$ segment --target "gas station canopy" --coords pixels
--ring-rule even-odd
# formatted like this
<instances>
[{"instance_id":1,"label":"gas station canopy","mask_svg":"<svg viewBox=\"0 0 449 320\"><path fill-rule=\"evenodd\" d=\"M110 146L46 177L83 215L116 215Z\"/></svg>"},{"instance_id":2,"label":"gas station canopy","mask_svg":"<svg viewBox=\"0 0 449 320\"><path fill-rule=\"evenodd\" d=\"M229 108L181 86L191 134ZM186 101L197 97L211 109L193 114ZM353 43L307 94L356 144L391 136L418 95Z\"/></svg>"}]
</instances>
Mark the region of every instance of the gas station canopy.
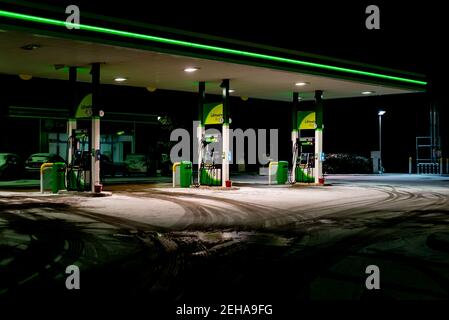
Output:
<instances>
[{"instance_id":1,"label":"gas station canopy","mask_svg":"<svg viewBox=\"0 0 449 320\"><path fill-rule=\"evenodd\" d=\"M290 102L292 92L299 92L302 99L313 99L315 90L323 90L326 99L356 97L368 94L381 95L407 93L424 91L427 84L423 75L409 73L285 50L201 35L180 33L171 30L162 36L160 30L131 26L125 29L123 20L115 27L99 27L94 24L98 20L91 20L85 24L80 24L80 30L68 30L64 20L0 10L0 71L5 74L25 74L43 78L67 80L67 67L74 66L79 67L78 81L90 81L89 69L92 63L101 63L101 84L118 84L113 80L120 76L126 79L125 84L131 86L193 92L197 92L199 80L208 83L207 93L221 94L219 86L222 79L231 79L231 95ZM197 68L195 72L184 72L185 68Z\"/></svg>"}]
</instances>

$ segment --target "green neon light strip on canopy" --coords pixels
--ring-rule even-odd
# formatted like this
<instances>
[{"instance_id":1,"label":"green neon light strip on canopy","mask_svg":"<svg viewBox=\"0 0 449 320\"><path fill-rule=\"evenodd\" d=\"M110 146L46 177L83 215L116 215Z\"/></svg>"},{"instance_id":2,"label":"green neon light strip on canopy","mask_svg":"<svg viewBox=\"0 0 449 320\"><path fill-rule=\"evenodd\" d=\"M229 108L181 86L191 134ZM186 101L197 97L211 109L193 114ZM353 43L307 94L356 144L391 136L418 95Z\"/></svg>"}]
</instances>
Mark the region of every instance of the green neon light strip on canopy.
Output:
<instances>
[{"instance_id":1,"label":"green neon light strip on canopy","mask_svg":"<svg viewBox=\"0 0 449 320\"><path fill-rule=\"evenodd\" d=\"M371 77L408 83L422 85L427 85L427 82L400 77L371 72L364 71L305 61L251 52L203 44L154 36L143 34L112 29L82 24L79 24L79 29L93 32L113 35L127 38L131 38L156 42L172 45L192 48L228 54L284 63L334 71ZM4 17L19 20L29 21L44 24L64 27L69 26L75 26L73 24L58 20L0 10L0 17Z\"/></svg>"}]
</instances>

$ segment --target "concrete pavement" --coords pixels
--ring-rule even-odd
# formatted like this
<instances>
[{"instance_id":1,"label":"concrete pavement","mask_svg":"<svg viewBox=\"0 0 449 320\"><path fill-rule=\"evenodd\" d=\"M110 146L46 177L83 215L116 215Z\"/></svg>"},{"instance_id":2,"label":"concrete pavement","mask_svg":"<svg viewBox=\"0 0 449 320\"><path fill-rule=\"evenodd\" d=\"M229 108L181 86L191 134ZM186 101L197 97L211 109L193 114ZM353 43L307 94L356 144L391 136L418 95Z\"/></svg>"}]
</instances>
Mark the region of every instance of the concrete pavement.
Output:
<instances>
[{"instance_id":1,"label":"concrete pavement","mask_svg":"<svg viewBox=\"0 0 449 320\"><path fill-rule=\"evenodd\" d=\"M35 192L0 192L1 269L8 277L1 281L0 296L21 295L44 284L49 294L64 294L64 265L73 263L81 265L87 284L83 296L102 294L120 295L124 292L154 299L163 293L164 301L174 301L175 297L201 302L213 300L218 303L231 297L236 301L244 301L248 295L259 301L282 299L286 301L361 299L447 299L449 295L449 251L447 247L447 232L449 221L449 198L448 177L395 175L369 176L327 176L328 186L291 186L241 185L238 190L174 189L168 184L111 185L112 197L92 198L63 195L42 195ZM367 290L365 268L369 265L379 266L381 274L381 291ZM114 270L118 285L108 283L110 270ZM212 298L208 292L216 292Z\"/></svg>"}]
</instances>

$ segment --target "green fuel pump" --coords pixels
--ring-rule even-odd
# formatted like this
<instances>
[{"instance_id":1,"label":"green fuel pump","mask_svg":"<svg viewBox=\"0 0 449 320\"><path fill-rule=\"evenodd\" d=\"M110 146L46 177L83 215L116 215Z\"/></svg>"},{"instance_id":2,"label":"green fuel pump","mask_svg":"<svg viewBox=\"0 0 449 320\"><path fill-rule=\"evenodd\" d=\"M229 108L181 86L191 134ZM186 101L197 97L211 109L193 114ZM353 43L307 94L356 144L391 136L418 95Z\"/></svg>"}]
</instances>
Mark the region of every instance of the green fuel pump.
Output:
<instances>
[{"instance_id":1,"label":"green fuel pump","mask_svg":"<svg viewBox=\"0 0 449 320\"><path fill-rule=\"evenodd\" d=\"M220 155L216 149L216 145L219 141L218 135L210 134L208 135L204 135L201 141L201 153L200 178L199 185L217 186L221 186L221 169L217 163Z\"/></svg>"},{"instance_id":2,"label":"green fuel pump","mask_svg":"<svg viewBox=\"0 0 449 320\"><path fill-rule=\"evenodd\" d=\"M315 182L314 173L314 137L303 137L299 139L299 158L296 164L295 168L295 178L296 182L311 183Z\"/></svg>"},{"instance_id":3,"label":"green fuel pump","mask_svg":"<svg viewBox=\"0 0 449 320\"><path fill-rule=\"evenodd\" d=\"M88 130L82 129L74 129L67 142L67 152L72 149L72 157L70 162L67 166L66 181L67 179L67 190L72 191L91 191L90 180L90 152L85 150L88 143Z\"/></svg>"}]
</instances>

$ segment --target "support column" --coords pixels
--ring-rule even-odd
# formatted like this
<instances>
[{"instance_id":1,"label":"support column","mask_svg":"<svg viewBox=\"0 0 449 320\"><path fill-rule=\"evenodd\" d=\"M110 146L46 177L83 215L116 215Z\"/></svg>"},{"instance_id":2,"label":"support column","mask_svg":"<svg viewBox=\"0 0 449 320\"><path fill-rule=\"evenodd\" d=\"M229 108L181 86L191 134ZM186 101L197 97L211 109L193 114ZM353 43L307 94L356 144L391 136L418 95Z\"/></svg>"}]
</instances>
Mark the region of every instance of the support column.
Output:
<instances>
[{"instance_id":1,"label":"support column","mask_svg":"<svg viewBox=\"0 0 449 320\"><path fill-rule=\"evenodd\" d=\"M197 129L198 151L198 164L197 183L200 184L201 172L201 167L203 156L203 150L202 141L204 137L205 133L205 127L203 123L203 114L205 99L205 82L203 81L199 83L199 89L198 112L198 125Z\"/></svg>"},{"instance_id":2,"label":"support column","mask_svg":"<svg viewBox=\"0 0 449 320\"><path fill-rule=\"evenodd\" d=\"M67 135L70 142L68 146L66 147L68 148L67 153L67 163L70 164L72 163L73 155L73 146L74 140L72 137L72 132L77 129L77 124L76 119L72 118L69 118L67 122Z\"/></svg>"},{"instance_id":3,"label":"support column","mask_svg":"<svg viewBox=\"0 0 449 320\"><path fill-rule=\"evenodd\" d=\"M296 169L298 153L299 134L297 121L297 117L299 100L299 96L298 92L294 92L293 94L292 109L292 116L291 114L292 122L292 129L291 133L292 145L292 168L291 179L292 183L296 183Z\"/></svg>"},{"instance_id":4,"label":"support column","mask_svg":"<svg viewBox=\"0 0 449 320\"><path fill-rule=\"evenodd\" d=\"M134 154L136 153L136 123L137 122L133 121L133 138L131 148L131 153Z\"/></svg>"},{"instance_id":5,"label":"support column","mask_svg":"<svg viewBox=\"0 0 449 320\"><path fill-rule=\"evenodd\" d=\"M77 128L77 122L75 117L78 99L77 98L76 82L77 80L77 67L69 67L69 79L70 87L72 98L71 104L69 108L69 112L67 124L67 134L68 140L72 136L72 132ZM72 155L73 149L72 145L73 141L71 138L71 142L68 146L67 155L67 163L70 164L72 163L73 153Z\"/></svg>"},{"instance_id":6,"label":"support column","mask_svg":"<svg viewBox=\"0 0 449 320\"><path fill-rule=\"evenodd\" d=\"M92 112L91 135L91 191L95 193L95 185L100 184L100 163L99 159L100 155L100 122L99 111L100 77L100 63L94 63L91 68L92 84Z\"/></svg>"},{"instance_id":7,"label":"support column","mask_svg":"<svg viewBox=\"0 0 449 320\"><path fill-rule=\"evenodd\" d=\"M229 78L222 81L221 88L222 88L223 110L223 116L222 139L222 170L222 186L226 188L226 183L229 179L229 158L230 154L229 150L230 140L229 142L230 137L229 132Z\"/></svg>"},{"instance_id":8,"label":"support column","mask_svg":"<svg viewBox=\"0 0 449 320\"><path fill-rule=\"evenodd\" d=\"M322 99L323 91L319 90L315 90L315 99L316 109L315 107L316 114L316 118L315 141L315 167L314 171L315 181L318 184L323 177L322 163L323 153L323 103Z\"/></svg>"}]
</instances>

